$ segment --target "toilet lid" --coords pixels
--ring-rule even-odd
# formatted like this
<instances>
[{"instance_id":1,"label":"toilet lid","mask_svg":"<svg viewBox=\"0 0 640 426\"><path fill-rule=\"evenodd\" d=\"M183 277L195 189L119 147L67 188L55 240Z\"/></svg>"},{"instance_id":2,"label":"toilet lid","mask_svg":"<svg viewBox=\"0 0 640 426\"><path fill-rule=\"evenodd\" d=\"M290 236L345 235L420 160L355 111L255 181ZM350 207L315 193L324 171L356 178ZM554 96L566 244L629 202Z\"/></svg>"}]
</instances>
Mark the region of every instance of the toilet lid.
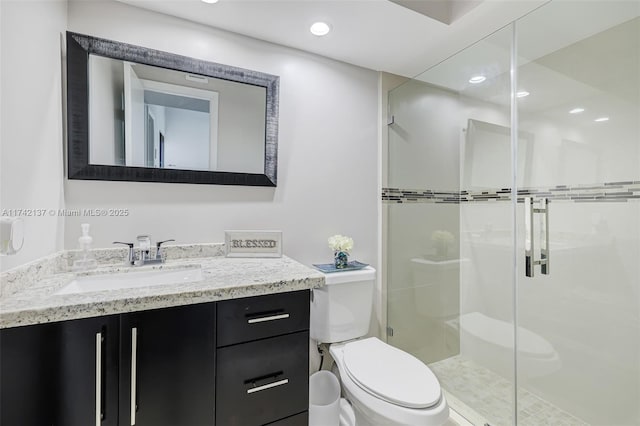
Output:
<instances>
[{"instance_id":1,"label":"toilet lid","mask_svg":"<svg viewBox=\"0 0 640 426\"><path fill-rule=\"evenodd\" d=\"M369 338L348 343L344 347L343 353L346 372L353 381L364 390L379 398L396 405L409 408L427 408L437 404L441 397L440 385L435 375L426 365L416 358L375 338Z\"/></svg>"}]
</instances>

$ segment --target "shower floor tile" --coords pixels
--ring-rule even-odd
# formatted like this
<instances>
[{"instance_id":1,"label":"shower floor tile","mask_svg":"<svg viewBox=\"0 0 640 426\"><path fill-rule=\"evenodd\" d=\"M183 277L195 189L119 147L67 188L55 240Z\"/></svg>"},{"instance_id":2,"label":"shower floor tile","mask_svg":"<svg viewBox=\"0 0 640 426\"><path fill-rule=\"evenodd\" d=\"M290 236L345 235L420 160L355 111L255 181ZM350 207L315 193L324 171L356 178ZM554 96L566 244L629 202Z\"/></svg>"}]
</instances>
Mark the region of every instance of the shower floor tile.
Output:
<instances>
[{"instance_id":1,"label":"shower floor tile","mask_svg":"<svg viewBox=\"0 0 640 426\"><path fill-rule=\"evenodd\" d=\"M491 426L508 426L513 424L512 411L513 389L512 383L494 372L459 355L443 360L428 365L439 379L451 407L467 418L474 424L481 426L488 422ZM589 426L585 422L524 389L520 389L518 404L518 426L541 426L545 425L562 426Z\"/></svg>"}]
</instances>

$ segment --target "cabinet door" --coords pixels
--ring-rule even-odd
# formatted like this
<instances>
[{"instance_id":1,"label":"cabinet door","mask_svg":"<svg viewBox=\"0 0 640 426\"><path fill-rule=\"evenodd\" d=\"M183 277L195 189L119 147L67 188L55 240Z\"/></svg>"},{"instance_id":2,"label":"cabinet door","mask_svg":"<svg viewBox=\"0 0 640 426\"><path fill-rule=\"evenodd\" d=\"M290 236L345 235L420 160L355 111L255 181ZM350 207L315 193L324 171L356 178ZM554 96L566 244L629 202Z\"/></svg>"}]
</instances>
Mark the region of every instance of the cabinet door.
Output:
<instances>
[{"instance_id":1,"label":"cabinet door","mask_svg":"<svg viewBox=\"0 0 640 426\"><path fill-rule=\"evenodd\" d=\"M209 303L133 313L122 316L122 354L121 385L120 389L121 425L160 426L197 426L214 425L215 383L215 303Z\"/></svg>"},{"instance_id":2,"label":"cabinet door","mask_svg":"<svg viewBox=\"0 0 640 426\"><path fill-rule=\"evenodd\" d=\"M61 426L117 426L119 412L118 407L119 315L108 316L68 321L59 323L60 336L56 344L60 352L59 364L57 370L60 376L60 385L58 407L59 411L57 424Z\"/></svg>"},{"instance_id":3,"label":"cabinet door","mask_svg":"<svg viewBox=\"0 0 640 426\"><path fill-rule=\"evenodd\" d=\"M55 364L57 357L55 336L57 331L51 324L45 324L0 330L0 424L4 426L48 426L54 424L55 412L55 401L56 373Z\"/></svg>"}]
</instances>

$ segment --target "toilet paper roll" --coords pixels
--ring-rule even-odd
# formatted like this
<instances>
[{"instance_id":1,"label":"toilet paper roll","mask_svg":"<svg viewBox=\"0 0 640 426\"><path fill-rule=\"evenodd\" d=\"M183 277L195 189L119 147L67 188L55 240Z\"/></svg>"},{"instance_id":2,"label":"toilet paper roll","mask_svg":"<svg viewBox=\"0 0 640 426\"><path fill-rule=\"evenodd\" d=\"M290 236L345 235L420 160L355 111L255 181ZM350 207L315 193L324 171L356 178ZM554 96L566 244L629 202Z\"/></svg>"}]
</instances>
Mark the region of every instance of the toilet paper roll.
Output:
<instances>
[{"instance_id":1,"label":"toilet paper roll","mask_svg":"<svg viewBox=\"0 0 640 426\"><path fill-rule=\"evenodd\" d=\"M0 255L12 255L17 253L22 248L24 241L24 231L23 220L19 218L4 217L0 219Z\"/></svg>"}]
</instances>

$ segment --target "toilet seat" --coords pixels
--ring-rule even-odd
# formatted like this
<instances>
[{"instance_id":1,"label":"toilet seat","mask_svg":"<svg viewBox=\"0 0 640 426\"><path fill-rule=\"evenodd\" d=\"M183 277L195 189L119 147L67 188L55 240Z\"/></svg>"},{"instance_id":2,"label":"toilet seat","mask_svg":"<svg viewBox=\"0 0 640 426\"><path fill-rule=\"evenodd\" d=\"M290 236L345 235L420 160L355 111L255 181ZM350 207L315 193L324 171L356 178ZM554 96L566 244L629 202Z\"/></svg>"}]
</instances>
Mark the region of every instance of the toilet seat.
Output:
<instances>
[{"instance_id":1,"label":"toilet seat","mask_svg":"<svg viewBox=\"0 0 640 426\"><path fill-rule=\"evenodd\" d=\"M436 404L428 408L408 408L387 401L374 394L353 380L345 365L344 358L344 349L346 345L357 341L346 343L338 343L330 345L330 354L335 361L345 397L349 400L356 410L365 414L369 419L374 418L378 420L370 422L376 425L402 425L441 426L449 419L449 407L443 394Z\"/></svg>"},{"instance_id":2,"label":"toilet seat","mask_svg":"<svg viewBox=\"0 0 640 426\"><path fill-rule=\"evenodd\" d=\"M421 361L409 354L385 343L376 338L369 338L345 344L343 350L343 359L346 372L350 379L367 392L380 399L402 407L417 409L425 409L435 405L441 400L441 390L438 380L431 370Z\"/></svg>"}]
</instances>

